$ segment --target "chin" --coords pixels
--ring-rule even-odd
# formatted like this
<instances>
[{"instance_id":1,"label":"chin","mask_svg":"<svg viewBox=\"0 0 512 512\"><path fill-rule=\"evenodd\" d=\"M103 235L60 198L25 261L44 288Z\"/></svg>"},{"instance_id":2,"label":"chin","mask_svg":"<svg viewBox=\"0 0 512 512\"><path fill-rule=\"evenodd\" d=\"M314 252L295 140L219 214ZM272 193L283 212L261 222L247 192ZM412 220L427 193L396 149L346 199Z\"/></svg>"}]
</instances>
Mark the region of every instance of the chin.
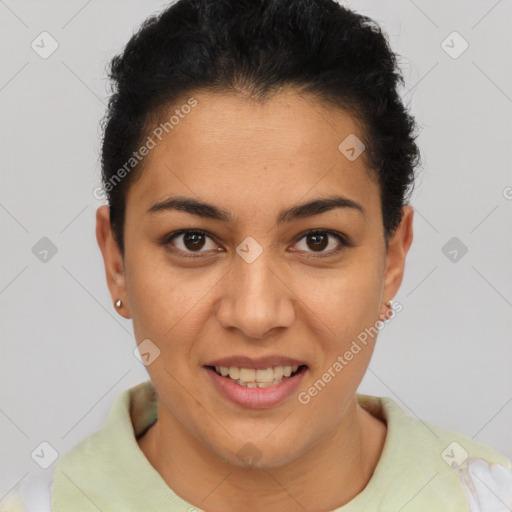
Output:
<instances>
[{"instance_id":1,"label":"chin","mask_svg":"<svg viewBox=\"0 0 512 512\"><path fill-rule=\"evenodd\" d=\"M288 443L284 443L279 439L272 442L265 438L253 439L246 438L245 440L238 439L233 441L232 445L221 447L213 450L215 455L224 460L229 464L240 468L255 469L269 469L281 467L292 462L300 456L306 449L298 451L297 444L290 444L290 436L287 436ZM233 446L236 446L236 450L233 450Z\"/></svg>"}]
</instances>

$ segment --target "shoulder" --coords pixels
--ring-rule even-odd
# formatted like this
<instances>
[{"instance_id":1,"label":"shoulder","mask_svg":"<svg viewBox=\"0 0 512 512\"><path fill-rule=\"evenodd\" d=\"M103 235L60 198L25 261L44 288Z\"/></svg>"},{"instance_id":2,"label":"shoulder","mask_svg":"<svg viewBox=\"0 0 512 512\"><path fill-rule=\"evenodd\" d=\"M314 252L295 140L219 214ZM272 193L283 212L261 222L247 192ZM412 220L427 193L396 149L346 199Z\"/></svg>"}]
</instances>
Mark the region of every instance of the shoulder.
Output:
<instances>
[{"instance_id":1,"label":"shoulder","mask_svg":"<svg viewBox=\"0 0 512 512\"><path fill-rule=\"evenodd\" d=\"M358 395L359 404L370 413L384 421L388 428L385 442L381 457L369 485L370 495L381 500L383 510L399 510L408 499L409 489L422 489L408 504L408 510L423 512L428 504L429 509L439 512L499 512L512 511L512 463L508 458L493 448L461 434L425 421L399 405L392 398Z\"/></svg>"},{"instance_id":2,"label":"shoulder","mask_svg":"<svg viewBox=\"0 0 512 512\"><path fill-rule=\"evenodd\" d=\"M48 470L44 473L39 473L35 475L29 475L23 478L0 502L0 512L51 512L51 494L55 469Z\"/></svg>"},{"instance_id":3,"label":"shoulder","mask_svg":"<svg viewBox=\"0 0 512 512\"><path fill-rule=\"evenodd\" d=\"M433 481L436 494L454 497L454 493L464 496L466 512L503 512L512 510L512 461L497 450L457 432L434 425L415 416L400 408L395 401L387 397L379 398L382 414L386 418L395 441L394 446L401 445L410 453L414 453L414 459L420 463L428 474L437 475ZM404 464L404 471L410 472L410 464ZM402 462L403 457L398 457L397 461Z\"/></svg>"},{"instance_id":4,"label":"shoulder","mask_svg":"<svg viewBox=\"0 0 512 512\"><path fill-rule=\"evenodd\" d=\"M458 470L464 488L467 494L470 507L470 512L485 512L489 511L504 512L512 510L512 470L510 467L510 460L507 468L503 464L493 463L481 458L470 458L465 465Z\"/></svg>"},{"instance_id":5,"label":"shoulder","mask_svg":"<svg viewBox=\"0 0 512 512\"><path fill-rule=\"evenodd\" d=\"M400 445L406 444L414 447L417 451L432 454L432 460L436 465L445 466L456 469L472 458L481 458L495 464L501 465L508 469L512 469L512 463L508 458L497 450L455 431L435 425L423 419L401 407L392 399L388 397L374 397L366 395L360 395L359 400L369 412L385 420L388 426L388 432L395 441L400 441Z\"/></svg>"}]
</instances>

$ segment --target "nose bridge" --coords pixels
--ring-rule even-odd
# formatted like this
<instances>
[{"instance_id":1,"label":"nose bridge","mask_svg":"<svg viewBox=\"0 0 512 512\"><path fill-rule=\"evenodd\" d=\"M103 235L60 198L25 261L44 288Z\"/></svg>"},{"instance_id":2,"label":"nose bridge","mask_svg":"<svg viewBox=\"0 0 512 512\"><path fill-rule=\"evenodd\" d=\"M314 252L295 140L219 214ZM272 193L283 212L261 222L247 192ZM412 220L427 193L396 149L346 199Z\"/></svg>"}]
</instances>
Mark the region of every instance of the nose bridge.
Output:
<instances>
[{"instance_id":1,"label":"nose bridge","mask_svg":"<svg viewBox=\"0 0 512 512\"><path fill-rule=\"evenodd\" d=\"M236 289L236 296L241 299L252 301L261 301L260 307L266 305L270 310L271 302L277 300L276 293L281 293L281 290L276 290L275 275L271 268L272 263L270 257L261 255L255 261L248 263L241 258L237 261L235 272L236 278L235 283L239 283Z\"/></svg>"},{"instance_id":2,"label":"nose bridge","mask_svg":"<svg viewBox=\"0 0 512 512\"><path fill-rule=\"evenodd\" d=\"M259 338L264 337L267 332L277 327L287 327L293 320L293 305L290 299L290 293L277 276L271 252L256 244L252 241L247 239L238 246L236 255L233 262L233 271L229 280L229 286L222 299L218 314L219 321L226 328L235 327L241 330L248 337Z\"/></svg>"},{"instance_id":3,"label":"nose bridge","mask_svg":"<svg viewBox=\"0 0 512 512\"><path fill-rule=\"evenodd\" d=\"M272 251L269 238L265 239L259 238L259 242L251 236L247 236L236 248L236 255L233 262L236 278L242 288L246 288L249 293L262 293L271 292L270 288L276 283L271 282L276 278L270 268L274 265Z\"/></svg>"}]
</instances>

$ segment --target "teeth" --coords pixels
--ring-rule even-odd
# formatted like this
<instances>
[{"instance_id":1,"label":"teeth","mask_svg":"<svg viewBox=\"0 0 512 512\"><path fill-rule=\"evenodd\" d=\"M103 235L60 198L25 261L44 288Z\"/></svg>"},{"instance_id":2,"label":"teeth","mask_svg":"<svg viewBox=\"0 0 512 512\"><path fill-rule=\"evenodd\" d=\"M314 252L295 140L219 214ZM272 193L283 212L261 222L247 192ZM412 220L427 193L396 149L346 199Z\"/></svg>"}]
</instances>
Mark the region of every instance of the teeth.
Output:
<instances>
[{"instance_id":1,"label":"teeth","mask_svg":"<svg viewBox=\"0 0 512 512\"><path fill-rule=\"evenodd\" d=\"M274 378L278 380L282 379L282 378L284 374L284 368L281 366L274 368Z\"/></svg>"},{"instance_id":2,"label":"teeth","mask_svg":"<svg viewBox=\"0 0 512 512\"><path fill-rule=\"evenodd\" d=\"M240 380L242 380L249 383L250 382L254 382L256 379L256 370L252 369L241 368L240 371L239 376Z\"/></svg>"},{"instance_id":3,"label":"teeth","mask_svg":"<svg viewBox=\"0 0 512 512\"><path fill-rule=\"evenodd\" d=\"M263 370L259 369L256 371L255 380L260 383L269 383L273 381L274 379L274 372L272 368L267 368L269 369ZM242 380L246 380L248 379L244 379Z\"/></svg>"},{"instance_id":4,"label":"teeth","mask_svg":"<svg viewBox=\"0 0 512 512\"><path fill-rule=\"evenodd\" d=\"M238 384L245 387L254 388L264 388L273 386L278 384L285 378L290 377L291 374L297 371L298 366L278 366L271 368L254 370L256 369L232 367L216 366L215 371L219 374L225 377L228 377L233 380Z\"/></svg>"},{"instance_id":5,"label":"teeth","mask_svg":"<svg viewBox=\"0 0 512 512\"><path fill-rule=\"evenodd\" d=\"M282 381L280 380L275 380L269 383L247 382L243 381L239 379L234 382L239 385L244 387L253 388L265 388L274 386L280 383Z\"/></svg>"},{"instance_id":6,"label":"teeth","mask_svg":"<svg viewBox=\"0 0 512 512\"><path fill-rule=\"evenodd\" d=\"M256 383L258 384L258 388L265 388L270 387L274 385L277 385L275 384L280 382L278 381L274 381L270 382L266 382L268 383L262 382Z\"/></svg>"}]
</instances>

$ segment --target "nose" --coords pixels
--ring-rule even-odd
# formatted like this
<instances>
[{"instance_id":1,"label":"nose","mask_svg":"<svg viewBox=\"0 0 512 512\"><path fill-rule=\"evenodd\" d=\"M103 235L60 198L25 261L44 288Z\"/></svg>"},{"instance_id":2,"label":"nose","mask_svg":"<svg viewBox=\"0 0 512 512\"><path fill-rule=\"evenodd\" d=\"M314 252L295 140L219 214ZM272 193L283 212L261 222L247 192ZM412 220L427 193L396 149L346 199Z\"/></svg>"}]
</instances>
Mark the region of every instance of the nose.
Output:
<instances>
[{"instance_id":1,"label":"nose","mask_svg":"<svg viewBox=\"0 0 512 512\"><path fill-rule=\"evenodd\" d=\"M281 328L290 327L295 318L294 297L283 271L279 272L279 266L271 262L264 252L254 261L249 263L237 255L233 263L234 267L225 283L222 297L218 303L216 313L217 319L223 328L230 330L238 330L247 338L258 340L266 338L270 332Z\"/></svg>"}]
</instances>

